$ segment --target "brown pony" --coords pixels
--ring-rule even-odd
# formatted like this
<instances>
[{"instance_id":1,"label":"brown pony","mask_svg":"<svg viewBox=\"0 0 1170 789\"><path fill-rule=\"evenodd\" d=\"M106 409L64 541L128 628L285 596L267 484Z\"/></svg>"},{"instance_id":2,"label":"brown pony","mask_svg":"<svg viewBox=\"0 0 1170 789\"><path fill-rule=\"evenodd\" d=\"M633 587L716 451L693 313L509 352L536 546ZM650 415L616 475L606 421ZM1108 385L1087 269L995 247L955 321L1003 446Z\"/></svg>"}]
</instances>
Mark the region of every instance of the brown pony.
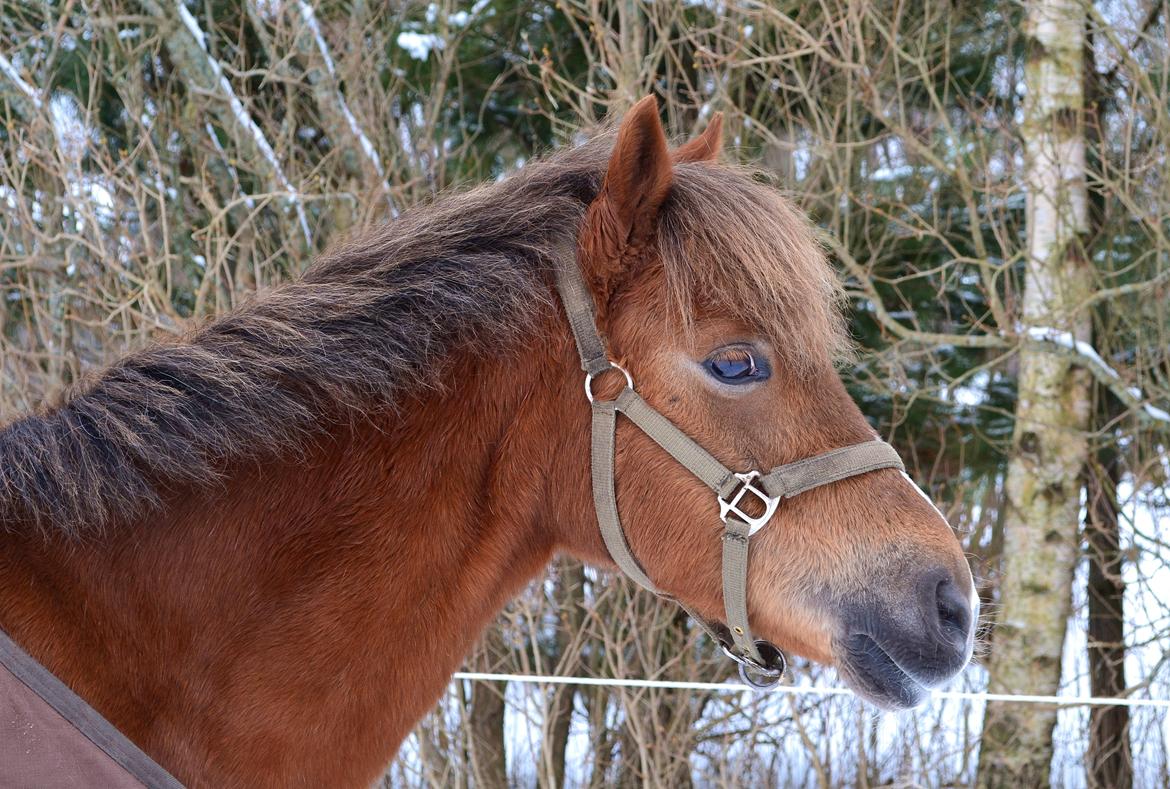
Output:
<instances>
[{"instance_id":1,"label":"brown pony","mask_svg":"<svg viewBox=\"0 0 1170 789\"><path fill-rule=\"evenodd\" d=\"M671 152L651 99L630 111L617 132L531 165L507 180L436 201L316 261L302 278L196 331L185 341L135 352L80 386L60 403L8 425L0 436L0 627L166 768L190 786L368 786L440 693L478 635L509 598L560 552L603 566L608 563L589 493L589 419L576 352L552 283L555 251L574 241L612 355L633 374L643 397L732 468L767 468L874 437L833 368L844 341L836 281L804 217L751 173L718 163L720 124ZM789 500L753 542L749 601L752 629L790 651L835 665L858 692L882 706L908 706L961 669L969 657L974 601L970 572L949 525L907 477L887 469L843 480ZM639 431L620 423L615 478L621 515L632 549L656 584L711 619L722 616L719 527L712 493Z\"/></svg>"}]
</instances>

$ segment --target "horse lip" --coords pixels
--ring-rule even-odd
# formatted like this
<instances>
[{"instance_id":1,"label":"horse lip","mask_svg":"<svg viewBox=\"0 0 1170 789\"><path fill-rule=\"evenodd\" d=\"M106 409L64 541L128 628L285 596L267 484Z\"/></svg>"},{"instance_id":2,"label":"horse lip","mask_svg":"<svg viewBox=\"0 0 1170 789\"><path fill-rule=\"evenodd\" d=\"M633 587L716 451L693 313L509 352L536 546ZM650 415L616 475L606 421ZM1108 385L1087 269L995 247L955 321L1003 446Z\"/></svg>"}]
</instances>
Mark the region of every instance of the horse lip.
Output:
<instances>
[{"instance_id":1,"label":"horse lip","mask_svg":"<svg viewBox=\"0 0 1170 789\"><path fill-rule=\"evenodd\" d=\"M928 688L904 670L890 654L872 637L865 633L855 633L840 642L838 666L841 675L857 695L883 709L892 710L910 709L921 704L928 697Z\"/></svg>"}]
</instances>

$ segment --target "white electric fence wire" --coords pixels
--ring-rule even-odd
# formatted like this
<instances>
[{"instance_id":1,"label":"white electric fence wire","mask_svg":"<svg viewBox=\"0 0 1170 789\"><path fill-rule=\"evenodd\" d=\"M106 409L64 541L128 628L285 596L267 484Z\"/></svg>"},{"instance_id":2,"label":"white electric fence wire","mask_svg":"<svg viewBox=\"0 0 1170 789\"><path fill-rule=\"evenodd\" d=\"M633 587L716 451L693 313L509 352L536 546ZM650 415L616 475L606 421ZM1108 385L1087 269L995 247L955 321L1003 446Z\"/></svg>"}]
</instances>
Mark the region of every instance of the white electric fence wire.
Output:
<instances>
[{"instance_id":1,"label":"white electric fence wire","mask_svg":"<svg viewBox=\"0 0 1170 789\"><path fill-rule=\"evenodd\" d=\"M759 692L747 685L735 682L723 683L582 677L574 676L505 674L471 672L457 672L452 677L458 680L501 681L543 684L577 685L622 688L731 692ZM950 691L936 691L931 694L932 699L1027 703L1060 706L1105 706L1170 708L1170 699L1115 698L1105 697L1024 695ZM766 692L790 695L848 696L854 694L848 688L787 685L780 685Z\"/></svg>"}]
</instances>

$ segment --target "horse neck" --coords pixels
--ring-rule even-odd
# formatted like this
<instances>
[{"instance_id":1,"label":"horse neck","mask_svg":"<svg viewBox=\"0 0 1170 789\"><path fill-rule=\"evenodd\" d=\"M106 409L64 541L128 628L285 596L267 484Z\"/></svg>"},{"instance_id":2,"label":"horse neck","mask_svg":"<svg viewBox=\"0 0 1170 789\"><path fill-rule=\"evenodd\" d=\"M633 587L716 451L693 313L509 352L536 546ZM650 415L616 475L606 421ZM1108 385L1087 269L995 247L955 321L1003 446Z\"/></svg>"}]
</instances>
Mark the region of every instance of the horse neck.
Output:
<instances>
[{"instance_id":1,"label":"horse neck","mask_svg":"<svg viewBox=\"0 0 1170 789\"><path fill-rule=\"evenodd\" d=\"M451 359L447 388L403 402L397 413L336 431L294 460L233 470L222 487L202 495L176 496L168 510L79 547L8 538L0 553L0 626L166 767L202 785L369 785L419 717L434 704L459 662L488 621L548 560L556 544L551 520L585 504L587 487L548 478L566 452L584 457L586 424L574 415L563 379L568 346L487 361ZM545 507L557 485L582 489L568 499L558 491L556 513Z\"/></svg>"}]
</instances>

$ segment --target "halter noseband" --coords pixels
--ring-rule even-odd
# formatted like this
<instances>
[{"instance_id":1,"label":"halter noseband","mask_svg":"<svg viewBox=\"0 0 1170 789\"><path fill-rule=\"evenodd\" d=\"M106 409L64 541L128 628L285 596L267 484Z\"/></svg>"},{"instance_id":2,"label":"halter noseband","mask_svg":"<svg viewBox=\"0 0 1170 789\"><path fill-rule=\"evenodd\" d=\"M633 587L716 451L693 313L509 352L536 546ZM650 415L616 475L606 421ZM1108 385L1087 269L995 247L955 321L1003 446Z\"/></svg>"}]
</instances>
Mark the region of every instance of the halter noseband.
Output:
<instances>
[{"instance_id":1,"label":"halter noseband","mask_svg":"<svg viewBox=\"0 0 1170 789\"><path fill-rule=\"evenodd\" d=\"M593 301L577 265L575 247L568 247L556 260L556 283L585 372L585 391L592 408L592 447L591 470L594 503L602 537L610 556L628 577L654 594L677 602L738 665L741 678L754 688L769 689L780 681L787 667L783 653L769 641L753 639L748 621L746 600L749 538L769 523L781 501L816 487L883 468L904 468L894 448L879 439L841 448L775 468L763 475L754 469L744 473L732 472L636 393L633 380L628 372L610 360L595 323ZM706 620L682 602L658 589L633 555L621 527L614 486L614 465L616 421L619 411L715 492L724 529L722 559L723 593L726 623ZM592 388L593 378L609 370L616 370L624 376L627 384L615 400L596 400ZM743 509L754 498L763 512L753 516Z\"/></svg>"}]
</instances>

